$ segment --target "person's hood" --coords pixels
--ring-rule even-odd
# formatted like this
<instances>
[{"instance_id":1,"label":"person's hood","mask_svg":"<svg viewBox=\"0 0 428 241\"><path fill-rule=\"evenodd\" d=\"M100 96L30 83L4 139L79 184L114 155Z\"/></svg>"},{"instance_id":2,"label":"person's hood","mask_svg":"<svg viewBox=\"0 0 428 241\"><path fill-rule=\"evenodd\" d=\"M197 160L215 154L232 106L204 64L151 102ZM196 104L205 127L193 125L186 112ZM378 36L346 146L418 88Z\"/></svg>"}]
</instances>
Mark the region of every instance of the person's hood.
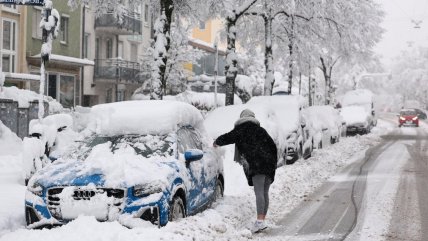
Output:
<instances>
[{"instance_id":1,"label":"person's hood","mask_svg":"<svg viewBox=\"0 0 428 241\"><path fill-rule=\"evenodd\" d=\"M241 112L240 117L235 123L235 126L237 126L247 122L250 122L260 126L260 122L255 118L255 113L248 109L245 109Z\"/></svg>"}]
</instances>

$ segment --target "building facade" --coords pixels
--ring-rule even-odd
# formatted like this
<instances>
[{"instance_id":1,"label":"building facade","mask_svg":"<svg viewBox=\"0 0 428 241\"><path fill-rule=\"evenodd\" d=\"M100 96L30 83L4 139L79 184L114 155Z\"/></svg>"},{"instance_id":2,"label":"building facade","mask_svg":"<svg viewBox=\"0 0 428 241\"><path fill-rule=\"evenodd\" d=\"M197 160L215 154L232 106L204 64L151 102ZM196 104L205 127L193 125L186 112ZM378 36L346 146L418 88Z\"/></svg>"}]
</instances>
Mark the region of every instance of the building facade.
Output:
<instances>
[{"instance_id":1,"label":"building facade","mask_svg":"<svg viewBox=\"0 0 428 241\"><path fill-rule=\"evenodd\" d=\"M83 78L83 106L91 106L95 104L129 100L136 89L142 86L143 82L147 81L149 77L145 67L142 62L142 57L150 45L152 26L152 19L148 2L142 4L135 9L128 8L122 19L118 21L113 14L103 14L97 18L89 5L84 8L84 33L83 42L84 46L83 57L93 60L95 64L94 66L85 67Z\"/></svg>"}]
</instances>

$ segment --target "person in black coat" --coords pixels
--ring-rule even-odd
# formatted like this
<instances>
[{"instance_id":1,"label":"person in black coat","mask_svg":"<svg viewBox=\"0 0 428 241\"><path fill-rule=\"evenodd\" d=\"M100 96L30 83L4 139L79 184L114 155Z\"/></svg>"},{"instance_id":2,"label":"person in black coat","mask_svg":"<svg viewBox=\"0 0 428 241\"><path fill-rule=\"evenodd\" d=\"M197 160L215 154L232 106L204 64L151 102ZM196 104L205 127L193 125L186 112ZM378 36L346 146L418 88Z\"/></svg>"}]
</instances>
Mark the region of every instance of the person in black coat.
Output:
<instances>
[{"instance_id":1,"label":"person in black coat","mask_svg":"<svg viewBox=\"0 0 428 241\"><path fill-rule=\"evenodd\" d=\"M235 160L242 165L249 185L254 186L254 190L256 195L257 219L252 230L255 233L267 228L264 222L268 208L269 202L269 188L274 179L277 163L277 148L275 143L264 128L261 127L259 121L255 118L255 114L250 109L246 109L242 111L239 119L235 122L235 126L233 130L218 137L213 143L214 147L231 144L235 144Z\"/></svg>"}]
</instances>

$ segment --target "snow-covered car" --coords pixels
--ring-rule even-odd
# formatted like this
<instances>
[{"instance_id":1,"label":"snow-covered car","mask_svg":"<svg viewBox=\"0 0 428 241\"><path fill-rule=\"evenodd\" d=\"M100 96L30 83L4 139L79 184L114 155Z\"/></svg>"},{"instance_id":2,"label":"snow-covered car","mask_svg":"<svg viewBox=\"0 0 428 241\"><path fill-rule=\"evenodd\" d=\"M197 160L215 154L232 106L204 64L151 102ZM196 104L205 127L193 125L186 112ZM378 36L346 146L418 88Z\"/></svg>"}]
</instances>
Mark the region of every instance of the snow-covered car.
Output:
<instances>
[{"instance_id":1,"label":"snow-covered car","mask_svg":"<svg viewBox=\"0 0 428 241\"><path fill-rule=\"evenodd\" d=\"M372 127L371 120L371 113L368 113L364 107L360 106L346 106L341 109L340 114L343 118L345 120L346 126L346 135L361 134L366 134L370 132Z\"/></svg>"},{"instance_id":2,"label":"snow-covered car","mask_svg":"<svg viewBox=\"0 0 428 241\"><path fill-rule=\"evenodd\" d=\"M348 91L345 95L341 97L341 105L342 107L353 106L359 106L364 108L365 110L369 115L367 120L370 126L369 130L370 129L375 126L377 125L377 116L375 108L375 100L374 95L370 90L364 89L358 89L356 90Z\"/></svg>"},{"instance_id":3,"label":"snow-covered car","mask_svg":"<svg viewBox=\"0 0 428 241\"><path fill-rule=\"evenodd\" d=\"M341 136L342 136L342 132L346 133L346 129L345 122L337 109L335 109L331 106L312 106L303 110L303 114L308 122L311 122L313 141L314 148L321 148L334 143L338 142Z\"/></svg>"},{"instance_id":4,"label":"snow-covered car","mask_svg":"<svg viewBox=\"0 0 428 241\"><path fill-rule=\"evenodd\" d=\"M282 165L284 161L284 156L282 155L285 151L286 146L285 139L280 137L280 132L278 128L278 123L276 115L272 108L266 108L265 106L256 104L242 104L238 105L232 105L228 106L220 107L208 113L206 117L204 122L208 132L214 139L221 135L230 131L234 128L234 124L239 118L242 111L246 109L249 109L255 113L256 119L260 121L260 125L267 131L277 145L278 153L278 166Z\"/></svg>"},{"instance_id":5,"label":"snow-covered car","mask_svg":"<svg viewBox=\"0 0 428 241\"><path fill-rule=\"evenodd\" d=\"M202 116L196 108L186 103L171 101L128 101L94 106L91 111L91 122L84 132L86 136L79 146L65 154L53 163L35 173L28 183L25 200L26 225L30 228L61 225L82 215L95 216L98 221L117 220L126 226L131 225L126 221L135 220L139 222L144 220L160 226L166 225L169 221L173 221L198 212L206 208L217 198L223 195L224 176L222 159L213 148L205 130Z\"/></svg>"},{"instance_id":6,"label":"snow-covered car","mask_svg":"<svg viewBox=\"0 0 428 241\"><path fill-rule=\"evenodd\" d=\"M279 136L281 138L285 138L286 148L285 147L286 164L291 164L302 157L305 159L311 156L313 148L313 137L310 132L311 126L311 122L308 122L302 114L305 104L304 98L300 96L284 95L279 95L275 96L260 96L251 98L246 104L261 105L265 108L273 109L275 114L277 117Z\"/></svg>"}]
</instances>

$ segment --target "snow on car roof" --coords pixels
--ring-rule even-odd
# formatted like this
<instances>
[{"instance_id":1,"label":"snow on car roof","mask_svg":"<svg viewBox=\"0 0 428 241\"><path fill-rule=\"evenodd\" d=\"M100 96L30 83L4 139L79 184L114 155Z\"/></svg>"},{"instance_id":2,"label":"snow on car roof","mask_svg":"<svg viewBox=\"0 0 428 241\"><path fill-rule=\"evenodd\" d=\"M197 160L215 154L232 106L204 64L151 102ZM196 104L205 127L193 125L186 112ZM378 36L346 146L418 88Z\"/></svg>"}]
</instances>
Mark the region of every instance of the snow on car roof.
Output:
<instances>
[{"instance_id":1,"label":"snow on car roof","mask_svg":"<svg viewBox=\"0 0 428 241\"><path fill-rule=\"evenodd\" d=\"M278 120L281 124L281 130L287 133L291 132L297 129L300 122L300 110L305 106L305 102L303 96L281 95L276 96L260 96L251 98L248 102L248 104L259 104L270 107L275 110L275 114L278 116Z\"/></svg>"},{"instance_id":2,"label":"snow on car roof","mask_svg":"<svg viewBox=\"0 0 428 241\"><path fill-rule=\"evenodd\" d=\"M370 90L364 89L358 89L356 90L349 91L343 96L342 101L342 106L346 106L363 104L367 104L372 102L373 100L373 94Z\"/></svg>"},{"instance_id":3,"label":"snow on car roof","mask_svg":"<svg viewBox=\"0 0 428 241\"><path fill-rule=\"evenodd\" d=\"M234 105L217 108L208 114L204 122L208 132L210 136L215 138L225 133L231 131L234 127L234 123L240 118L240 113L245 109L249 109L255 113L255 118L260 121L261 126L265 128L271 135L276 135L277 131L275 131L276 125L273 118L272 109L264 108L264 106L258 105L240 104L242 105Z\"/></svg>"},{"instance_id":4,"label":"snow on car roof","mask_svg":"<svg viewBox=\"0 0 428 241\"><path fill-rule=\"evenodd\" d=\"M142 100L138 101L128 101L105 104L97 105L92 108L91 112L93 124L90 126L97 134L104 135L137 134L166 134L176 130L181 126L190 125L196 128L203 122L202 116L198 110L193 106L184 102L161 100Z\"/></svg>"}]
</instances>

